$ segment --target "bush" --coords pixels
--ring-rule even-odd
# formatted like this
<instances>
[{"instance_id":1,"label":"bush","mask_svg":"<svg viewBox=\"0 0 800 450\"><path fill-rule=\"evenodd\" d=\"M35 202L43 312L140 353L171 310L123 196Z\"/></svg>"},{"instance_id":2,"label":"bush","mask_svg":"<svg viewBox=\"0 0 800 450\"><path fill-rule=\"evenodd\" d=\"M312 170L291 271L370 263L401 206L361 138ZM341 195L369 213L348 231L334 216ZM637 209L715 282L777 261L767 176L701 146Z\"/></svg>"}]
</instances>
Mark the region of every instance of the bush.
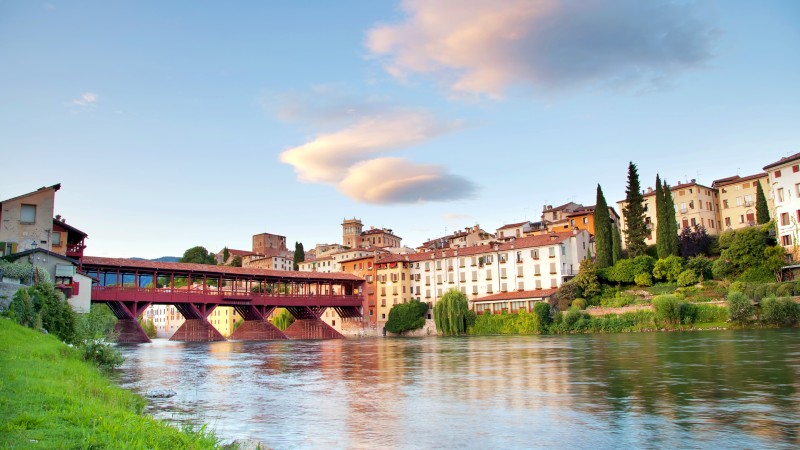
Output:
<instances>
[{"instance_id":1,"label":"bush","mask_svg":"<svg viewBox=\"0 0 800 450\"><path fill-rule=\"evenodd\" d=\"M683 287L694 285L698 281L694 271L690 269L688 269L680 273L678 277L677 282L678 286Z\"/></svg>"},{"instance_id":2,"label":"bush","mask_svg":"<svg viewBox=\"0 0 800 450\"><path fill-rule=\"evenodd\" d=\"M427 303L423 303L418 301L410 301L412 302L396 304L392 307L389 313L388 319L385 325L386 330L392 333L402 333L406 331L422 328L425 323L425 315L428 309Z\"/></svg>"},{"instance_id":3,"label":"bush","mask_svg":"<svg viewBox=\"0 0 800 450\"><path fill-rule=\"evenodd\" d=\"M41 329L41 318L36 310L32 299L27 289L22 288L18 290L15 294L10 304L8 309L10 317L20 325L35 329Z\"/></svg>"},{"instance_id":4,"label":"bush","mask_svg":"<svg viewBox=\"0 0 800 450\"><path fill-rule=\"evenodd\" d=\"M28 292L33 300L34 307L41 318L41 326L50 333L55 334L58 338L67 343L76 343L76 315L65 299L62 293L56 290L53 284L49 283L40 283L28 288Z\"/></svg>"},{"instance_id":5,"label":"bush","mask_svg":"<svg viewBox=\"0 0 800 450\"><path fill-rule=\"evenodd\" d=\"M672 295L661 295L653 298L652 303L654 309L656 322L660 324L678 324L681 320L681 316L680 311L682 303L678 296Z\"/></svg>"},{"instance_id":6,"label":"bush","mask_svg":"<svg viewBox=\"0 0 800 450\"><path fill-rule=\"evenodd\" d=\"M581 331L585 329L586 325L588 325L589 317L586 313L576 308L570 308L567 312L563 314L563 322L568 331Z\"/></svg>"},{"instance_id":7,"label":"bush","mask_svg":"<svg viewBox=\"0 0 800 450\"><path fill-rule=\"evenodd\" d=\"M581 310L585 310L587 305L587 304L586 300L582 298L578 298L573 301L571 307L575 307Z\"/></svg>"},{"instance_id":8,"label":"bush","mask_svg":"<svg viewBox=\"0 0 800 450\"><path fill-rule=\"evenodd\" d=\"M734 267L731 262L720 257L712 263L712 270L713 278L719 280L730 278L734 272Z\"/></svg>"},{"instance_id":9,"label":"bush","mask_svg":"<svg viewBox=\"0 0 800 450\"><path fill-rule=\"evenodd\" d=\"M655 263L652 273L654 278L658 280L665 280L669 282L675 282L683 269L683 259L678 256L672 255L668 257L660 259Z\"/></svg>"},{"instance_id":10,"label":"bush","mask_svg":"<svg viewBox=\"0 0 800 450\"><path fill-rule=\"evenodd\" d=\"M775 276L773 271L768 268L761 266L756 266L745 269L737 279L745 282L764 283L775 282Z\"/></svg>"},{"instance_id":11,"label":"bush","mask_svg":"<svg viewBox=\"0 0 800 450\"><path fill-rule=\"evenodd\" d=\"M712 267L712 261L708 258L702 255L698 255L688 260L685 265L686 268L693 270L699 279L706 280L713 278Z\"/></svg>"},{"instance_id":12,"label":"bush","mask_svg":"<svg viewBox=\"0 0 800 450\"><path fill-rule=\"evenodd\" d=\"M728 289L728 293L735 292L745 292L746 286L743 282L738 281L734 281L736 282L731 283Z\"/></svg>"},{"instance_id":13,"label":"bush","mask_svg":"<svg viewBox=\"0 0 800 450\"><path fill-rule=\"evenodd\" d=\"M543 328L550 324L551 320L551 310L550 305L545 302L537 302L533 308L533 313L537 318L539 323Z\"/></svg>"},{"instance_id":14,"label":"bush","mask_svg":"<svg viewBox=\"0 0 800 450\"><path fill-rule=\"evenodd\" d=\"M784 298L766 297L760 303L760 317L761 321L770 324L785 326L789 326L797 322L798 316L800 312L799 305L788 298Z\"/></svg>"},{"instance_id":15,"label":"bush","mask_svg":"<svg viewBox=\"0 0 800 450\"><path fill-rule=\"evenodd\" d=\"M642 287L647 287L652 286L653 282L652 276L646 272L642 272L644 273L639 273L635 275L634 280L636 285Z\"/></svg>"},{"instance_id":16,"label":"bush","mask_svg":"<svg viewBox=\"0 0 800 450\"><path fill-rule=\"evenodd\" d=\"M92 362L102 369L109 370L113 369L119 366L124 362L124 358L118 350L112 346L112 344L103 339L93 339L82 342L79 346L84 360Z\"/></svg>"},{"instance_id":17,"label":"bush","mask_svg":"<svg viewBox=\"0 0 800 450\"><path fill-rule=\"evenodd\" d=\"M781 283L776 290L776 297L789 297L793 295L794 283Z\"/></svg>"},{"instance_id":18,"label":"bush","mask_svg":"<svg viewBox=\"0 0 800 450\"><path fill-rule=\"evenodd\" d=\"M11 262L1 259L0 260L0 268L3 272L3 276L9 278L16 278L27 284L31 276L32 269L32 265L24 262Z\"/></svg>"},{"instance_id":19,"label":"bush","mask_svg":"<svg viewBox=\"0 0 800 450\"><path fill-rule=\"evenodd\" d=\"M692 305L694 308L694 323L717 323L724 322L729 318L728 309L725 307L714 305Z\"/></svg>"},{"instance_id":20,"label":"bush","mask_svg":"<svg viewBox=\"0 0 800 450\"><path fill-rule=\"evenodd\" d=\"M110 308L106 304L91 304L89 313L77 315L76 322L76 339L79 341L99 339L105 339L111 341L115 340L114 330L117 320Z\"/></svg>"},{"instance_id":21,"label":"bush","mask_svg":"<svg viewBox=\"0 0 800 450\"><path fill-rule=\"evenodd\" d=\"M742 292L733 292L728 295L727 302L730 319L736 322L743 323L751 318L754 312L754 308L750 300Z\"/></svg>"},{"instance_id":22,"label":"bush","mask_svg":"<svg viewBox=\"0 0 800 450\"><path fill-rule=\"evenodd\" d=\"M574 300L580 296L580 290L576 282L572 279L562 284L557 291L554 296L556 304L555 305L558 310L566 310L572 302Z\"/></svg>"}]
</instances>

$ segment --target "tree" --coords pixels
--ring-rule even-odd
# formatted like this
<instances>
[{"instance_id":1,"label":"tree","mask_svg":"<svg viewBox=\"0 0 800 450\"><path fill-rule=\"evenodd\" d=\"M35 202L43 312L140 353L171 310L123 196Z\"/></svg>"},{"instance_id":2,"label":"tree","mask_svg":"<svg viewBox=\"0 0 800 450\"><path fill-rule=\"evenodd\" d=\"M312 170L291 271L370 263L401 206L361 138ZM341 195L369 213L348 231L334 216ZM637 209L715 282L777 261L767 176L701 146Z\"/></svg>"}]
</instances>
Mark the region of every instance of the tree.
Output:
<instances>
[{"instance_id":1,"label":"tree","mask_svg":"<svg viewBox=\"0 0 800 450\"><path fill-rule=\"evenodd\" d=\"M660 225L662 220L669 224L669 232L665 233L666 241L669 251L668 255L679 255L678 226L677 220L675 214L675 207L670 186L663 180L662 193L664 197L664 202L663 202L665 211L663 219L659 218L659 223Z\"/></svg>"},{"instance_id":2,"label":"tree","mask_svg":"<svg viewBox=\"0 0 800 450\"><path fill-rule=\"evenodd\" d=\"M763 265L774 272L777 282L783 282L782 269L786 263L786 252L784 248L778 244L774 246L771 246L764 249L764 258Z\"/></svg>"},{"instance_id":3,"label":"tree","mask_svg":"<svg viewBox=\"0 0 800 450\"><path fill-rule=\"evenodd\" d=\"M455 289L449 289L437 303L434 309L434 319L438 332L445 335L456 335L465 333L467 328L468 312L468 303L466 295Z\"/></svg>"},{"instance_id":4,"label":"tree","mask_svg":"<svg viewBox=\"0 0 800 450\"><path fill-rule=\"evenodd\" d=\"M733 292L727 295L727 307L728 305L730 319L735 322L743 323L751 318L754 312L754 306L748 297L744 294L740 292Z\"/></svg>"},{"instance_id":5,"label":"tree","mask_svg":"<svg viewBox=\"0 0 800 450\"><path fill-rule=\"evenodd\" d=\"M299 263L305 261L305 254L302 242L295 242L295 248L293 258L293 266L295 271L299 269Z\"/></svg>"},{"instance_id":6,"label":"tree","mask_svg":"<svg viewBox=\"0 0 800 450\"><path fill-rule=\"evenodd\" d=\"M579 287L584 298L590 298L600 294L601 290L599 280L597 275L596 266L589 257L581 261L578 275L574 279L576 283Z\"/></svg>"},{"instance_id":7,"label":"tree","mask_svg":"<svg viewBox=\"0 0 800 450\"><path fill-rule=\"evenodd\" d=\"M619 228L615 223L612 228L612 259L614 264L622 258L622 245L621 247L622 240Z\"/></svg>"},{"instance_id":8,"label":"tree","mask_svg":"<svg viewBox=\"0 0 800 450\"><path fill-rule=\"evenodd\" d=\"M197 246L189 249L184 252L183 256L180 261L182 263L191 263L211 265L216 265L216 260L214 254L209 252L205 247L201 246Z\"/></svg>"},{"instance_id":9,"label":"tree","mask_svg":"<svg viewBox=\"0 0 800 450\"><path fill-rule=\"evenodd\" d=\"M664 219L666 205L665 204L666 200L664 196L661 182L659 174L657 173L655 185L656 223L656 243L657 255L659 259L665 258L668 254L669 249L666 239L665 233L669 233L670 229L669 224Z\"/></svg>"},{"instance_id":10,"label":"tree","mask_svg":"<svg viewBox=\"0 0 800 450\"><path fill-rule=\"evenodd\" d=\"M706 253L706 252L711 240L704 227L700 225L694 225L694 227L687 227L682 230L679 237L680 247L680 255L685 258L691 258L698 255Z\"/></svg>"},{"instance_id":11,"label":"tree","mask_svg":"<svg viewBox=\"0 0 800 450\"><path fill-rule=\"evenodd\" d=\"M761 225L770 222L770 216L767 201L760 182L757 182L756 205L757 223Z\"/></svg>"},{"instance_id":12,"label":"tree","mask_svg":"<svg viewBox=\"0 0 800 450\"><path fill-rule=\"evenodd\" d=\"M230 266L235 267L242 267L242 257L238 255L237 255L233 257L231 261Z\"/></svg>"},{"instance_id":13,"label":"tree","mask_svg":"<svg viewBox=\"0 0 800 450\"><path fill-rule=\"evenodd\" d=\"M626 224L626 232L625 241L628 249L629 257L634 257L644 255L647 247L645 243L645 239L647 235L647 230L645 222L643 199L636 165L630 161L628 171L628 182L626 190L626 205L623 209L623 214Z\"/></svg>"},{"instance_id":14,"label":"tree","mask_svg":"<svg viewBox=\"0 0 800 450\"><path fill-rule=\"evenodd\" d=\"M226 245L223 250L223 254L222 261L223 264L227 263L228 260L230 256L230 254L229 250Z\"/></svg>"},{"instance_id":15,"label":"tree","mask_svg":"<svg viewBox=\"0 0 800 450\"><path fill-rule=\"evenodd\" d=\"M594 214L595 240L596 258L596 268L604 268L613 265L613 251L612 224L610 219L608 207L600 185L597 184L596 203Z\"/></svg>"},{"instance_id":16,"label":"tree","mask_svg":"<svg viewBox=\"0 0 800 450\"><path fill-rule=\"evenodd\" d=\"M415 300L410 302L397 304L392 307L389 313L388 319L385 325L386 330L392 333L400 334L406 331L422 328L425 323L425 315L428 309L427 304Z\"/></svg>"}]
</instances>

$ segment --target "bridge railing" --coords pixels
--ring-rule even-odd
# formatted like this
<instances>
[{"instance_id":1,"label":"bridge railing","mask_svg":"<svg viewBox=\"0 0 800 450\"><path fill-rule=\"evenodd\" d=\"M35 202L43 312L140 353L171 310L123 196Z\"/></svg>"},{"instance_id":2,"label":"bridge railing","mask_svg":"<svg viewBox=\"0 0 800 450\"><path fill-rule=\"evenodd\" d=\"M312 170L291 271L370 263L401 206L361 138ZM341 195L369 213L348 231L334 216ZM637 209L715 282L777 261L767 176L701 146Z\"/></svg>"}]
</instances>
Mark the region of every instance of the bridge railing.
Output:
<instances>
[{"instance_id":1,"label":"bridge railing","mask_svg":"<svg viewBox=\"0 0 800 450\"><path fill-rule=\"evenodd\" d=\"M155 288L140 288L133 286L121 286L115 285L107 286L93 285L92 290L92 301L146 301L154 303L186 303L190 302L238 305L249 304L267 304L279 306L359 306L364 298L360 295L312 294L254 293L243 290L231 291L212 289L201 290L191 290Z\"/></svg>"}]
</instances>

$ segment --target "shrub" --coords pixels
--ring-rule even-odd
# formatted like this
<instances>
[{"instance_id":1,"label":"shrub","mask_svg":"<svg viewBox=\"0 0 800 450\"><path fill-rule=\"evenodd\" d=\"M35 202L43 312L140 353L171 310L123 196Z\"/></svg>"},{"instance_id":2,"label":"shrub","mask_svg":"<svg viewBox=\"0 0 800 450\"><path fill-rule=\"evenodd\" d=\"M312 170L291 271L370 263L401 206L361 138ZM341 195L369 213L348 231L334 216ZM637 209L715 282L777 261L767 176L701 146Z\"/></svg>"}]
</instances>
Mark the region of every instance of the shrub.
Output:
<instances>
[{"instance_id":1,"label":"shrub","mask_svg":"<svg viewBox=\"0 0 800 450\"><path fill-rule=\"evenodd\" d=\"M750 319L754 312L754 308L750 300L742 292L733 292L728 295L727 302L730 319L736 322L742 323Z\"/></svg>"},{"instance_id":2,"label":"shrub","mask_svg":"<svg viewBox=\"0 0 800 450\"><path fill-rule=\"evenodd\" d=\"M685 265L686 268L693 270L699 279L707 280L713 278L712 267L712 262L709 258L699 255L688 259Z\"/></svg>"},{"instance_id":3,"label":"shrub","mask_svg":"<svg viewBox=\"0 0 800 450\"><path fill-rule=\"evenodd\" d=\"M694 308L694 323L714 323L725 322L728 318L728 309L725 307L714 305L692 305Z\"/></svg>"},{"instance_id":4,"label":"shrub","mask_svg":"<svg viewBox=\"0 0 800 450\"><path fill-rule=\"evenodd\" d=\"M584 329L588 323L589 317L586 313L576 308L570 308L563 316L563 322L566 327L568 331L580 331Z\"/></svg>"},{"instance_id":5,"label":"shrub","mask_svg":"<svg viewBox=\"0 0 800 450\"><path fill-rule=\"evenodd\" d=\"M775 281L775 276L772 270L768 268L758 265L760 266L755 266L745 269L737 279L746 282L767 283Z\"/></svg>"},{"instance_id":6,"label":"shrub","mask_svg":"<svg viewBox=\"0 0 800 450\"><path fill-rule=\"evenodd\" d=\"M77 315L76 322L76 339L80 341L92 339L105 339L111 341L115 340L114 331L117 320L110 308L104 304L92 304L89 313Z\"/></svg>"},{"instance_id":7,"label":"shrub","mask_svg":"<svg viewBox=\"0 0 800 450\"><path fill-rule=\"evenodd\" d=\"M681 302L678 296L672 295L661 295L653 298L652 303L654 309L656 322L662 324L675 324L679 323L681 319L680 314Z\"/></svg>"},{"instance_id":8,"label":"shrub","mask_svg":"<svg viewBox=\"0 0 800 450\"><path fill-rule=\"evenodd\" d=\"M731 277L734 272L734 267L731 262L720 257L712 263L712 270L713 278L719 280L725 279Z\"/></svg>"},{"instance_id":9,"label":"shrub","mask_svg":"<svg viewBox=\"0 0 800 450\"><path fill-rule=\"evenodd\" d=\"M698 281L694 271L690 269L688 269L680 273L678 277L677 282L678 286L683 287L694 285Z\"/></svg>"},{"instance_id":10,"label":"shrub","mask_svg":"<svg viewBox=\"0 0 800 450\"><path fill-rule=\"evenodd\" d=\"M796 296L800 296L800 281L798 281L794 283L793 294Z\"/></svg>"},{"instance_id":11,"label":"shrub","mask_svg":"<svg viewBox=\"0 0 800 450\"><path fill-rule=\"evenodd\" d=\"M794 286L793 283L781 283L776 290L776 297L789 297L793 295L793 290Z\"/></svg>"},{"instance_id":12,"label":"shrub","mask_svg":"<svg viewBox=\"0 0 800 450\"><path fill-rule=\"evenodd\" d=\"M572 279L562 284L554 296L557 309L562 311L567 309L574 299L578 298L580 295L579 288L576 282Z\"/></svg>"},{"instance_id":13,"label":"shrub","mask_svg":"<svg viewBox=\"0 0 800 450\"><path fill-rule=\"evenodd\" d=\"M788 326L797 322L798 314L800 311L798 307L799 305L788 298L784 298L766 297L760 303L760 317L761 321L766 323L784 326Z\"/></svg>"},{"instance_id":14,"label":"shrub","mask_svg":"<svg viewBox=\"0 0 800 450\"><path fill-rule=\"evenodd\" d=\"M11 262L0 259L0 268L3 272L3 276L9 278L14 278L19 279L27 284L31 276L32 269L32 265L24 262Z\"/></svg>"},{"instance_id":15,"label":"shrub","mask_svg":"<svg viewBox=\"0 0 800 450\"><path fill-rule=\"evenodd\" d=\"M120 352L109 343L103 339L90 339L82 342L79 346L83 359L94 363L99 367L106 370L110 370L121 365L125 361Z\"/></svg>"},{"instance_id":16,"label":"shrub","mask_svg":"<svg viewBox=\"0 0 800 450\"><path fill-rule=\"evenodd\" d=\"M387 331L394 333L402 333L406 331L422 328L425 323L425 315L428 309L427 303L423 303L418 301L410 301L412 302L396 304L392 307L389 313L388 319L385 325Z\"/></svg>"},{"instance_id":17,"label":"shrub","mask_svg":"<svg viewBox=\"0 0 800 450\"><path fill-rule=\"evenodd\" d=\"M537 318L539 323L543 328L550 324L551 320L551 310L550 305L545 302L537 302L533 308L533 313Z\"/></svg>"},{"instance_id":18,"label":"shrub","mask_svg":"<svg viewBox=\"0 0 800 450\"><path fill-rule=\"evenodd\" d=\"M655 263L653 270L653 277L658 280L665 280L669 282L675 282L683 269L683 259L678 256L672 255L668 257L660 259Z\"/></svg>"},{"instance_id":19,"label":"shrub","mask_svg":"<svg viewBox=\"0 0 800 450\"><path fill-rule=\"evenodd\" d=\"M585 310L587 305L586 300L582 298L578 298L573 301L571 306L577 308L581 310Z\"/></svg>"},{"instance_id":20,"label":"shrub","mask_svg":"<svg viewBox=\"0 0 800 450\"><path fill-rule=\"evenodd\" d=\"M28 292L33 300L34 307L40 316L42 328L53 334L66 343L76 343L76 315L64 298L63 294L55 289L54 285L49 283L40 283L28 288Z\"/></svg>"},{"instance_id":21,"label":"shrub","mask_svg":"<svg viewBox=\"0 0 800 450\"><path fill-rule=\"evenodd\" d=\"M652 286L653 282L652 276L648 272L644 272L635 275L634 280L636 285L642 287L647 287Z\"/></svg>"},{"instance_id":22,"label":"shrub","mask_svg":"<svg viewBox=\"0 0 800 450\"><path fill-rule=\"evenodd\" d=\"M33 301L27 289L19 289L15 294L8 308L10 316L13 319L18 323L29 328L37 329L41 328L41 319L34 306Z\"/></svg>"},{"instance_id":23,"label":"shrub","mask_svg":"<svg viewBox=\"0 0 800 450\"><path fill-rule=\"evenodd\" d=\"M728 293L735 292L745 292L746 286L743 282L738 281L734 281L736 282L731 283L728 289Z\"/></svg>"}]
</instances>

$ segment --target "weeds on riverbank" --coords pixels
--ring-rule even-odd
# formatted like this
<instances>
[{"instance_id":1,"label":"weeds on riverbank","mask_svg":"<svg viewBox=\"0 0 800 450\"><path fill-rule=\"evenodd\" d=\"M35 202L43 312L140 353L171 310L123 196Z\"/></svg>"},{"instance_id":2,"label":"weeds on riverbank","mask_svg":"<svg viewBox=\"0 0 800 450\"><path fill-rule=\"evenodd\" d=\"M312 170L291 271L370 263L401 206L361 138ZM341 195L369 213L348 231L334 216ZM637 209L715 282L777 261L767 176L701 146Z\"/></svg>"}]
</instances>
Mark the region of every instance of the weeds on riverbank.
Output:
<instances>
[{"instance_id":1,"label":"weeds on riverbank","mask_svg":"<svg viewBox=\"0 0 800 450\"><path fill-rule=\"evenodd\" d=\"M0 319L0 448L60 448L209 449L218 447L219 439L204 427L193 427L182 431L149 417L141 415L146 401L137 395L113 385L92 365L84 361L81 352L60 342L54 337L17 325L10 320Z\"/></svg>"}]
</instances>

